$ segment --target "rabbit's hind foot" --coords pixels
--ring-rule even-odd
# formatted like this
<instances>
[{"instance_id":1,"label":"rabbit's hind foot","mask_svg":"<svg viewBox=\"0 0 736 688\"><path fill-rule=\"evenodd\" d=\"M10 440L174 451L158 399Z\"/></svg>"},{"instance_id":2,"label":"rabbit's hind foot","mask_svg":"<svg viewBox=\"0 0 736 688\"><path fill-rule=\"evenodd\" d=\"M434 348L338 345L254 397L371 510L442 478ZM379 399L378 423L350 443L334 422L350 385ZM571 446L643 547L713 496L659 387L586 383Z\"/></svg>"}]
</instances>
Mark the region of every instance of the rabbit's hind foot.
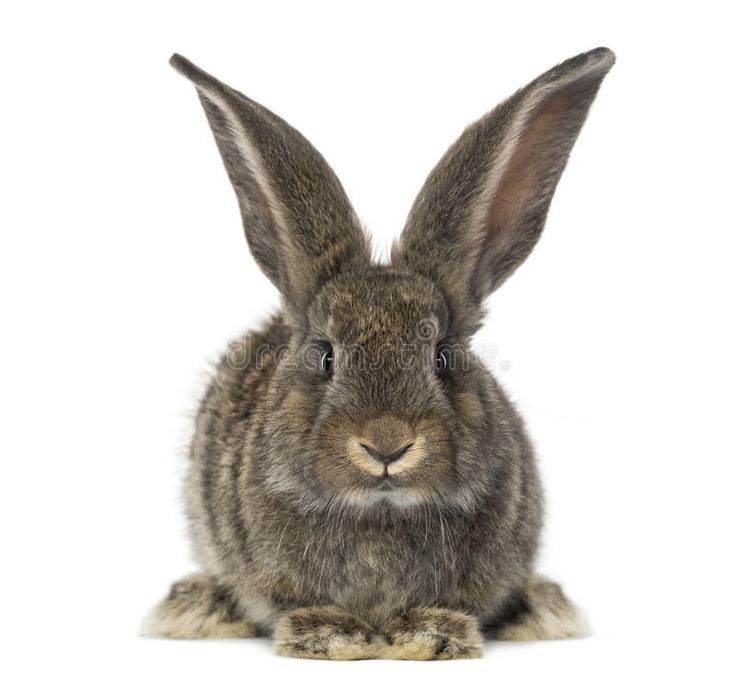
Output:
<instances>
[{"instance_id":1,"label":"rabbit's hind foot","mask_svg":"<svg viewBox=\"0 0 736 688\"><path fill-rule=\"evenodd\" d=\"M231 595L213 577L205 575L192 575L173 584L167 597L158 604L149 614L143 625L142 635L149 637L184 639L223 638L244 638L256 636L256 632L253 626L244 619Z\"/></svg>"},{"instance_id":2,"label":"rabbit's hind foot","mask_svg":"<svg viewBox=\"0 0 736 688\"><path fill-rule=\"evenodd\" d=\"M535 576L531 579L522 595L521 609L517 615L494 632L496 639L515 641L550 640L580 638L589 635L589 627L582 613L566 596L558 584L542 577Z\"/></svg>"}]
</instances>

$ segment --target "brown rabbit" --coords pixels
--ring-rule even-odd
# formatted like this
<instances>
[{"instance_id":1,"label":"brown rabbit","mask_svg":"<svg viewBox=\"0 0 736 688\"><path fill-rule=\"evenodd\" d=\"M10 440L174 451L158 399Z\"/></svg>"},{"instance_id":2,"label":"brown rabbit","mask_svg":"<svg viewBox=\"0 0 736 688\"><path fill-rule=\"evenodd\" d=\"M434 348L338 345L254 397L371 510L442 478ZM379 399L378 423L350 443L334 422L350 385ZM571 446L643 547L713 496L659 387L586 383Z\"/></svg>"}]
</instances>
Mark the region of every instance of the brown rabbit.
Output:
<instances>
[{"instance_id":1,"label":"brown rabbit","mask_svg":"<svg viewBox=\"0 0 736 688\"><path fill-rule=\"evenodd\" d=\"M187 504L193 542L203 572L176 583L147 619L146 634L176 638L274 636L278 653L299 657L341 659L370 658L439 659L481 656L484 630L500 638L527 639L577 637L585 631L580 616L558 586L533 574L542 516L542 494L533 453L521 420L496 381L467 346L482 320L484 299L506 280L531 251L541 233L556 184L602 80L615 61L613 53L603 47L571 59L542 75L466 130L429 175L387 264L375 264L364 232L337 178L317 151L283 120L175 54L170 63L195 84L238 199L249 246L258 264L283 295L283 310L264 327L233 344L221 361L198 412L187 483Z\"/></svg>"}]
</instances>

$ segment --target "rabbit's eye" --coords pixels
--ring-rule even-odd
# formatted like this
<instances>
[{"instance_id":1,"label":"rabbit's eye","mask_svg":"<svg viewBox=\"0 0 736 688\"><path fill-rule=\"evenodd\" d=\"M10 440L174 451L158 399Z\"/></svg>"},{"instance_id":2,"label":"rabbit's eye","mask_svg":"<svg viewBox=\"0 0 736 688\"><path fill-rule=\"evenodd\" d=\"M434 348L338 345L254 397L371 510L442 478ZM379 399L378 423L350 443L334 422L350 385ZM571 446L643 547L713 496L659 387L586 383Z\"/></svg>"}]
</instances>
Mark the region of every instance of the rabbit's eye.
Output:
<instances>
[{"instance_id":1,"label":"rabbit's eye","mask_svg":"<svg viewBox=\"0 0 736 688\"><path fill-rule=\"evenodd\" d=\"M435 368L438 373L443 373L447 371L449 367L449 351L447 346L443 344L439 344L436 350L435 361Z\"/></svg>"},{"instance_id":2,"label":"rabbit's eye","mask_svg":"<svg viewBox=\"0 0 736 688\"><path fill-rule=\"evenodd\" d=\"M331 345L327 342L323 342L322 345L324 350L320 359L320 367L326 372L330 372L332 368L333 364L333 350Z\"/></svg>"}]
</instances>

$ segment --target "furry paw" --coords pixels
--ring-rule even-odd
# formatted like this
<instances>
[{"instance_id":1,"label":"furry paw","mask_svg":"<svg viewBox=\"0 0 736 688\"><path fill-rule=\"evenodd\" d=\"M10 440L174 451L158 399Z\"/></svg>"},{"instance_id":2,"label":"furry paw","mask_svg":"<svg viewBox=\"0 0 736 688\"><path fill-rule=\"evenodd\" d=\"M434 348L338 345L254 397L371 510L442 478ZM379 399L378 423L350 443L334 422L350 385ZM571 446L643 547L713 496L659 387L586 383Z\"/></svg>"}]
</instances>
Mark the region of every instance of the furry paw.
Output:
<instances>
[{"instance_id":1,"label":"furry paw","mask_svg":"<svg viewBox=\"0 0 736 688\"><path fill-rule=\"evenodd\" d=\"M500 628L495 634L497 639L515 641L546 640L580 638L589 635L588 626L582 614L566 596L558 584L541 577L535 577L530 580L523 594L524 609L519 616Z\"/></svg>"},{"instance_id":2,"label":"furry paw","mask_svg":"<svg viewBox=\"0 0 736 688\"><path fill-rule=\"evenodd\" d=\"M144 624L142 634L148 637L183 639L216 638L244 638L256 636L255 629L241 615L234 600L227 591L212 578L204 575L193 575L172 585L169 595L151 611Z\"/></svg>"},{"instance_id":3,"label":"furry paw","mask_svg":"<svg viewBox=\"0 0 736 688\"><path fill-rule=\"evenodd\" d=\"M430 660L476 658L483 655L483 638L475 618L462 612L440 608L417 608L410 610L407 614L392 621L385 630L389 643L385 648L381 656L385 658L412 660Z\"/></svg>"},{"instance_id":4,"label":"furry paw","mask_svg":"<svg viewBox=\"0 0 736 688\"><path fill-rule=\"evenodd\" d=\"M275 626L273 635L277 653L284 656L319 659L348 660L377 658L385 641L368 624L335 606L309 608L305 607L293 610L279 619Z\"/></svg>"}]
</instances>

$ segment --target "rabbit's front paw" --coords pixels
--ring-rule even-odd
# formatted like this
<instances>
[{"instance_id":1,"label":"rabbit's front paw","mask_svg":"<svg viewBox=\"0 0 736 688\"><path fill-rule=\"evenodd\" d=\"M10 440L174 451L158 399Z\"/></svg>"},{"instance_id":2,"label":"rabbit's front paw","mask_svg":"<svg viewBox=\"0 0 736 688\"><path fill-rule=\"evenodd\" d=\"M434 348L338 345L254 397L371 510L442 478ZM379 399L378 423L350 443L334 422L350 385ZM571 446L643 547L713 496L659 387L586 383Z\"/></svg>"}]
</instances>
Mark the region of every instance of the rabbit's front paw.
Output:
<instances>
[{"instance_id":1,"label":"rabbit's front paw","mask_svg":"<svg viewBox=\"0 0 736 688\"><path fill-rule=\"evenodd\" d=\"M385 658L423 660L476 658L483 655L483 639L476 618L462 612L441 608L414 608L404 615L392 621L384 630L390 642L381 655Z\"/></svg>"},{"instance_id":2,"label":"rabbit's front paw","mask_svg":"<svg viewBox=\"0 0 736 688\"><path fill-rule=\"evenodd\" d=\"M368 624L335 606L297 608L286 614L278 620L273 634L278 654L292 657L339 660L370 659L378 657L382 648L387 643Z\"/></svg>"}]
</instances>

